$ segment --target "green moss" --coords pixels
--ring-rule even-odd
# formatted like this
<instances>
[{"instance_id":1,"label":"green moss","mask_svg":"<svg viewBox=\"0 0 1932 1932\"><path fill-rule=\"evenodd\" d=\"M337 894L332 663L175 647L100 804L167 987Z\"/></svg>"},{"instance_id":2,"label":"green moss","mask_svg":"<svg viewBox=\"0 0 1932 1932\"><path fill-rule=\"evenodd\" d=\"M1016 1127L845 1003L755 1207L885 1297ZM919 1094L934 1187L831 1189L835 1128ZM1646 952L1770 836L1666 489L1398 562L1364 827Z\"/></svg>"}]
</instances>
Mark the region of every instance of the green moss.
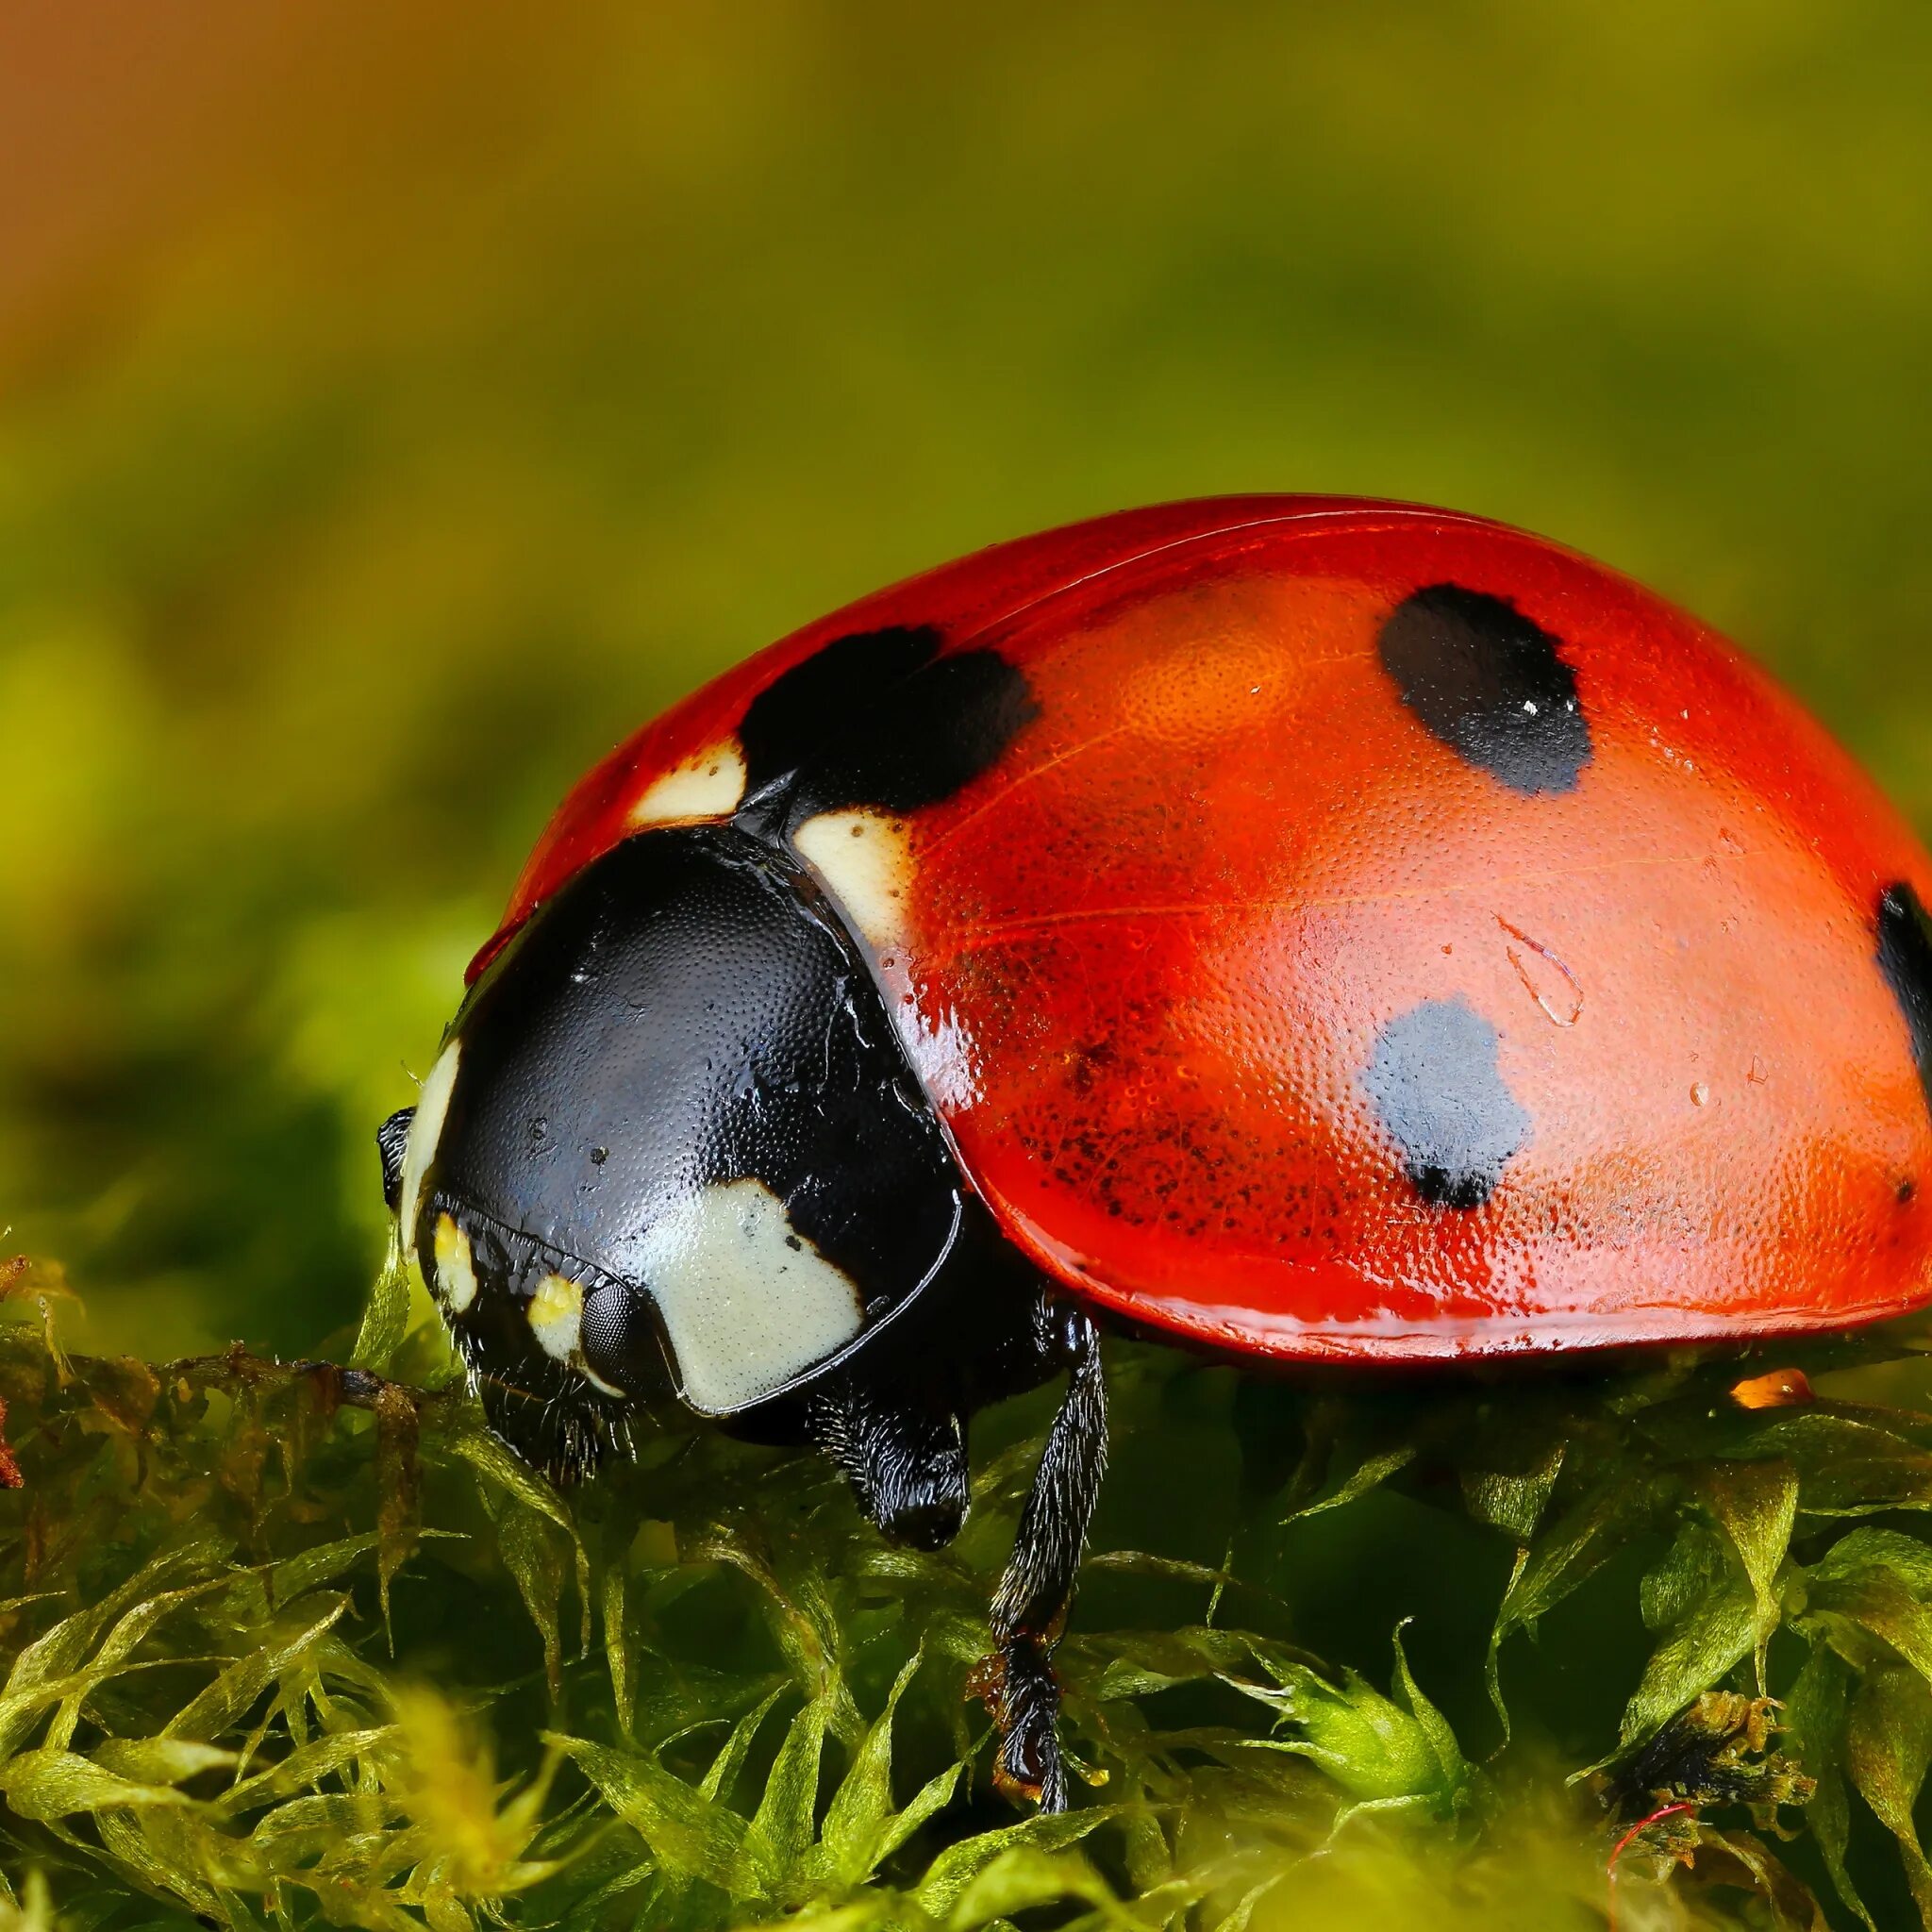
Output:
<instances>
[{"instance_id":1,"label":"green moss","mask_svg":"<svg viewBox=\"0 0 1932 1932\"><path fill-rule=\"evenodd\" d=\"M1046 1398L990 1417L973 1522L955 1549L930 1557L885 1548L818 1463L674 1425L568 1499L527 1473L491 1435L427 1330L402 1337L377 1307L363 1334L391 1374L228 1354L164 1365L61 1357L36 1324L0 1335L0 1374L22 1484L0 1503L0 1838L18 1924L425 1925L954 1927L1070 1923L1191 1928L1599 1924L1613 1825L1594 1790L1615 1783L1633 1815L1692 1788L1731 1794L1641 1833L1619 1860L1626 1911L1647 1925L1892 1924L1932 1893L1911 1817L1932 1746L1932 1551L1915 1513L1932 1504L1932 1416L1836 1400L1749 1411L1728 1395L1739 1366L1685 1359L1580 1380L1258 1384L1151 1347L1115 1350L1118 1462L1063 1665L1080 1801L1066 1819L1020 1819L989 1793L986 1720L968 1686ZM1788 1698L1783 1739L1745 1735L1763 1690Z\"/></svg>"}]
</instances>

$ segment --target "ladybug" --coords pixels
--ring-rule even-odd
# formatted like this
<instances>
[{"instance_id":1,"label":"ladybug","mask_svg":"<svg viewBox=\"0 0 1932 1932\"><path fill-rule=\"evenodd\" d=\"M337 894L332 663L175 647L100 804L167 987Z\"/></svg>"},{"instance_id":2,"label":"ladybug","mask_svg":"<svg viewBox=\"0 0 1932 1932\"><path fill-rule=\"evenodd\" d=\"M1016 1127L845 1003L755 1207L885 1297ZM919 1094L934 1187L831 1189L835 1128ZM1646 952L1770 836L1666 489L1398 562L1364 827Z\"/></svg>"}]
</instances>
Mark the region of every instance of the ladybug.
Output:
<instances>
[{"instance_id":1,"label":"ladybug","mask_svg":"<svg viewBox=\"0 0 1932 1932\"><path fill-rule=\"evenodd\" d=\"M1264 495L1144 508L1003 545L877 593L774 644L646 725L581 780L538 841L419 1096L380 1132L387 1194L465 1360L529 1454L565 1473L588 1464L639 1407L671 1401L755 1439L814 1444L887 1537L925 1549L946 1542L968 1509L967 1421L986 1402L1061 1374L1067 1383L991 1612L1000 1781L1051 1809L1066 1804L1051 1666L1107 1457L1099 1324L1115 1321L1252 1363L1437 1363L1839 1329L1907 1311L1932 1297L1932 859L1808 715L1716 634L1628 579L1552 542L1469 515L1368 500Z\"/></svg>"}]
</instances>

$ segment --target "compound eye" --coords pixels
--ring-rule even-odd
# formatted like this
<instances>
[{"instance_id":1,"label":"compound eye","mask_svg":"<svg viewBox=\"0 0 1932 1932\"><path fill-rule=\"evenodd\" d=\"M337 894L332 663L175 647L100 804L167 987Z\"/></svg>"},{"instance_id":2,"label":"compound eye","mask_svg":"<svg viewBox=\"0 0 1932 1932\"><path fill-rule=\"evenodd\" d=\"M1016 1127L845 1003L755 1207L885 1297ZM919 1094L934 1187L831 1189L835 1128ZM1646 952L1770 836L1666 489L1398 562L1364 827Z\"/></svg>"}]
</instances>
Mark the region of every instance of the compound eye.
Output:
<instances>
[{"instance_id":1,"label":"compound eye","mask_svg":"<svg viewBox=\"0 0 1932 1932\"><path fill-rule=\"evenodd\" d=\"M645 1298L620 1282L603 1282L584 1301L579 1341L581 1367L587 1381L612 1397L644 1399L661 1391L666 1377L663 1352L656 1324Z\"/></svg>"},{"instance_id":2,"label":"compound eye","mask_svg":"<svg viewBox=\"0 0 1932 1932\"><path fill-rule=\"evenodd\" d=\"M392 1215L400 1212L404 1165L408 1137L415 1111L412 1106L399 1110L387 1119L378 1129L375 1138L381 1166L384 1201Z\"/></svg>"}]
</instances>

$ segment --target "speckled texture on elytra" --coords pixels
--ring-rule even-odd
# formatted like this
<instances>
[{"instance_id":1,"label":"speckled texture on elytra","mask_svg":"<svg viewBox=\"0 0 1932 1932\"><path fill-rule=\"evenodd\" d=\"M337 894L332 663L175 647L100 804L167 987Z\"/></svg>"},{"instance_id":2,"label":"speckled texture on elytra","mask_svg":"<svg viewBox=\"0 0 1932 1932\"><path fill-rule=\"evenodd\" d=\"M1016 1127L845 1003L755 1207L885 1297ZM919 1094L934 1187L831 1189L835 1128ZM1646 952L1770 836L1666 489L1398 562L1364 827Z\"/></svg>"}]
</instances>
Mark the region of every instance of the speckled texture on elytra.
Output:
<instances>
[{"instance_id":1,"label":"speckled texture on elytra","mask_svg":"<svg viewBox=\"0 0 1932 1932\"><path fill-rule=\"evenodd\" d=\"M942 642L886 709L963 781L943 797L892 796L906 908L897 937L871 958L905 1044L976 1187L1032 1257L1097 1303L1201 1340L1285 1356L1435 1357L1846 1324L1923 1303L1932 1261L1932 1123L1880 925L1889 891L1932 895L1932 860L1824 733L1719 637L1628 580L1541 540L1453 513L1329 499L1242 498L1143 510L1005 546L877 594L777 644L646 728L586 778L545 834L518 886L504 930L625 830L625 808L665 773L730 735L765 692L747 765L770 786L778 682L848 639L935 633ZM1374 1091L1379 1044L1404 1014L1463 1008L1494 1036L1493 1074L1524 1125L1484 1198L1434 1199ZM1449 644L1493 656L1454 703L1418 702L1416 613L1482 633ZM1554 732L1526 718L1503 744L1459 722L1500 665L1503 696L1575 705ZM907 691L961 658L994 708L910 709ZM853 746L839 741L823 784L803 743L792 796L850 805ZM974 772L947 734L977 715L1010 734L991 768ZM808 673L819 718L837 709Z\"/></svg>"}]
</instances>

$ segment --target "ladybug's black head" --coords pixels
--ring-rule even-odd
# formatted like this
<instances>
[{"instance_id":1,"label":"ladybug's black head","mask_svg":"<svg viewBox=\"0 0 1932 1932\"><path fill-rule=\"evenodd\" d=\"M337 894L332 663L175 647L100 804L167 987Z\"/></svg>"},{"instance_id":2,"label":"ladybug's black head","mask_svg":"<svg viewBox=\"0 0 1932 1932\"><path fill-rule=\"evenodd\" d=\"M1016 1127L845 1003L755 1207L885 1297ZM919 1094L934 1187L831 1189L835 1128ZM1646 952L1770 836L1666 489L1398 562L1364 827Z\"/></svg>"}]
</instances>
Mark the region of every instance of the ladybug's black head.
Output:
<instances>
[{"instance_id":1,"label":"ladybug's black head","mask_svg":"<svg viewBox=\"0 0 1932 1932\"><path fill-rule=\"evenodd\" d=\"M738 1417L800 1389L900 1308L935 1274L958 1235L963 1201L952 1157L897 1042L863 958L822 892L793 862L728 825L641 831L587 867L540 908L482 977L455 1019L411 1117L384 1127L385 1175L404 1235L474 1371L547 1402L565 1396L621 1404L670 1388L701 1414Z\"/></svg>"}]
</instances>

